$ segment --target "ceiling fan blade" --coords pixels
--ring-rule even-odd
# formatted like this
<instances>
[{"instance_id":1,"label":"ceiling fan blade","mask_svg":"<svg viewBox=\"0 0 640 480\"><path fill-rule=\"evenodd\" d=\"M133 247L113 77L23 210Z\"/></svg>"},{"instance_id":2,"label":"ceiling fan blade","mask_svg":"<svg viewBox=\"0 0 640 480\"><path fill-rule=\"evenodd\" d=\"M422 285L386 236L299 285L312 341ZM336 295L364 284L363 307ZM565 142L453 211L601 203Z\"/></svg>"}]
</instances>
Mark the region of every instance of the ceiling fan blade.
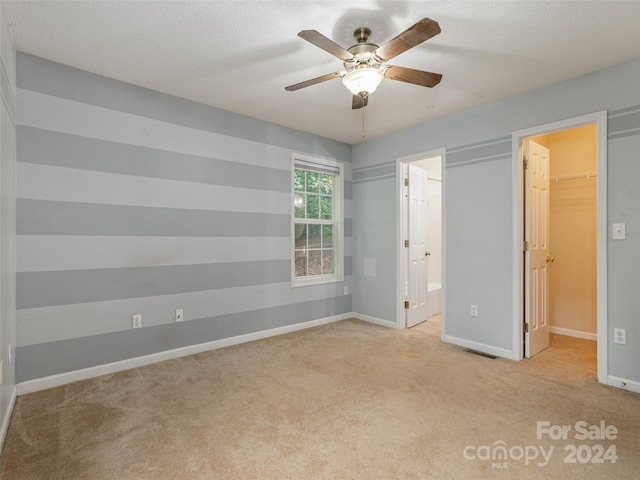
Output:
<instances>
[{"instance_id":1,"label":"ceiling fan blade","mask_svg":"<svg viewBox=\"0 0 640 480\"><path fill-rule=\"evenodd\" d=\"M433 87L440 83L442 76L441 74L418 70L397 66L389 66L385 72L384 77L390 79L418 85L426 87Z\"/></svg>"},{"instance_id":2,"label":"ceiling fan blade","mask_svg":"<svg viewBox=\"0 0 640 480\"><path fill-rule=\"evenodd\" d=\"M409 49L416 46L441 32L438 22L426 17L378 48L374 53L382 60L387 61Z\"/></svg>"},{"instance_id":3,"label":"ceiling fan blade","mask_svg":"<svg viewBox=\"0 0 640 480\"><path fill-rule=\"evenodd\" d=\"M339 77L343 76L342 72L335 72L318 77L302 82L292 85L285 87L285 91L293 91L313 85Z\"/></svg>"},{"instance_id":4,"label":"ceiling fan blade","mask_svg":"<svg viewBox=\"0 0 640 480\"><path fill-rule=\"evenodd\" d=\"M304 30L298 33L298 36L304 39L340 59L344 61L351 60L354 56L345 49L322 34L315 30Z\"/></svg>"},{"instance_id":5,"label":"ceiling fan blade","mask_svg":"<svg viewBox=\"0 0 640 480\"><path fill-rule=\"evenodd\" d=\"M352 98L352 109L359 109L367 106L368 104L368 96L367 96L363 98L361 96L357 95L353 95Z\"/></svg>"}]
</instances>

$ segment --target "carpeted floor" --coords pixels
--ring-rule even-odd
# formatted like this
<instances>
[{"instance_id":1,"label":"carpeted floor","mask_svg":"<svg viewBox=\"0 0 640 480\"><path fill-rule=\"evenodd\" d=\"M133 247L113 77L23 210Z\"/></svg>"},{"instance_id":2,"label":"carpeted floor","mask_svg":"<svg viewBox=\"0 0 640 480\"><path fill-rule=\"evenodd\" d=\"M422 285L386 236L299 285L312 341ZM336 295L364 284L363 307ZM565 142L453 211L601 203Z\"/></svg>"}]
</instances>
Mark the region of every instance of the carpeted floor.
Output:
<instances>
[{"instance_id":1,"label":"carpeted floor","mask_svg":"<svg viewBox=\"0 0 640 480\"><path fill-rule=\"evenodd\" d=\"M595 342L552 335L551 347L532 359L521 362L484 358L440 342L437 319L407 331L397 331L354 320L347 320L324 326L156 364L18 397L0 464L0 476L3 480L24 479L158 479L575 479L640 479L640 395L595 383ZM586 428L595 436L604 422L609 438L591 439L574 438ZM565 438L549 437L564 428L568 430ZM537 432L537 422L548 422L546 430Z\"/></svg>"}]
</instances>

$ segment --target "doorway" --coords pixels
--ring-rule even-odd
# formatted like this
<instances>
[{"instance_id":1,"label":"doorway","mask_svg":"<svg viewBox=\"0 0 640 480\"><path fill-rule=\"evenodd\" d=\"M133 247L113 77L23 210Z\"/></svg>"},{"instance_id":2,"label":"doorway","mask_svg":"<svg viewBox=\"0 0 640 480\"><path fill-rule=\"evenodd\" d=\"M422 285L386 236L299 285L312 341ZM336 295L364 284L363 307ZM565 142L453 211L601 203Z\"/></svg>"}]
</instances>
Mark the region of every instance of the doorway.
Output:
<instances>
[{"instance_id":1,"label":"doorway","mask_svg":"<svg viewBox=\"0 0 640 480\"><path fill-rule=\"evenodd\" d=\"M520 359L532 356L547 346L549 332L597 341L597 361L598 381L606 383L606 242L607 234L606 211L606 111L592 114L513 133L515 207L514 216L514 285L514 359ZM548 202L537 202L543 195L532 187L537 169L544 168L530 162L545 155L545 151L549 152L549 167L545 184L539 184L538 190L548 189ZM542 219L538 226L533 221L536 216ZM548 234L546 238L540 233L541 229ZM547 216L539 211L545 208Z\"/></svg>"},{"instance_id":2,"label":"doorway","mask_svg":"<svg viewBox=\"0 0 640 480\"><path fill-rule=\"evenodd\" d=\"M408 328L424 322L430 317L437 318L444 327L443 302L443 261L444 257L443 244L443 172L444 150L437 150L401 158L397 160L398 196L398 226L397 291L399 302L396 327L401 329Z\"/></svg>"}]
</instances>

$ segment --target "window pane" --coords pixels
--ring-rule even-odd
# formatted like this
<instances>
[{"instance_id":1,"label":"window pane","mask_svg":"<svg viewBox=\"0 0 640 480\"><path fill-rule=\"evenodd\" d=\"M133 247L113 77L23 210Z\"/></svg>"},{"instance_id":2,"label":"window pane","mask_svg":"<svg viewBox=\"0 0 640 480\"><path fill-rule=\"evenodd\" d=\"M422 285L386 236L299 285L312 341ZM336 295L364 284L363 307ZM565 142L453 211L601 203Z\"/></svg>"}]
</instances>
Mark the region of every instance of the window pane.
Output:
<instances>
[{"instance_id":1,"label":"window pane","mask_svg":"<svg viewBox=\"0 0 640 480\"><path fill-rule=\"evenodd\" d=\"M321 174L320 177L319 192L325 194L333 194L333 183L334 177L331 175Z\"/></svg>"},{"instance_id":2,"label":"window pane","mask_svg":"<svg viewBox=\"0 0 640 480\"><path fill-rule=\"evenodd\" d=\"M313 250L308 252L308 275L318 275L322 274L321 265L322 256L320 250Z\"/></svg>"},{"instance_id":3,"label":"window pane","mask_svg":"<svg viewBox=\"0 0 640 480\"><path fill-rule=\"evenodd\" d=\"M305 218L305 211L306 213L305 204L305 195L303 194L295 194L294 197L294 202L295 218Z\"/></svg>"},{"instance_id":4,"label":"window pane","mask_svg":"<svg viewBox=\"0 0 640 480\"><path fill-rule=\"evenodd\" d=\"M306 182L307 186L306 191L309 192L319 192L319 183L321 174L314 172L306 172Z\"/></svg>"},{"instance_id":5,"label":"window pane","mask_svg":"<svg viewBox=\"0 0 640 480\"><path fill-rule=\"evenodd\" d=\"M306 199L307 203L306 207L307 218L314 219L319 219L319 195L313 195L309 194Z\"/></svg>"},{"instance_id":6,"label":"window pane","mask_svg":"<svg viewBox=\"0 0 640 480\"><path fill-rule=\"evenodd\" d=\"M307 275L307 260L305 251L301 251L295 250L295 276L298 277Z\"/></svg>"},{"instance_id":7,"label":"window pane","mask_svg":"<svg viewBox=\"0 0 640 480\"><path fill-rule=\"evenodd\" d=\"M322 225L308 225L308 248L321 248L321 231Z\"/></svg>"},{"instance_id":8,"label":"window pane","mask_svg":"<svg viewBox=\"0 0 640 480\"><path fill-rule=\"evenodd\" d=\"M307 248L307 225L303 224L295 223L295 249L302 248Z\"/></svg>"},{"instance_id":9,"label":"window pane","mask_svg":"<svg viewBox=\"0 0 640 480\"><path fill-rule=\"evenodd\" d=\"M320 219L332 219L333 214L332 207L332 197L328 196L320 196L321 203L321 207L320 211L321 215Z\"/></svg>"},{"instance_id":10,"label":"window pane","mask_svg":"<svg viewBox=\"0 0 640 480\"><path fill-rule=\"evenodd\" d=\"M333 256L333 250L322 250L322 274L329 274L334 273Z\"/></svg>"},{"instance_id":11,"label":"window pane","mask_svg":"<svg viewBox=\"0 0 640 480\"><path fill-rule=\"evenodd\" d=\"M333 246L333 225L326 225L322 226L322 248L332 248Z\"/></svg>"},{"instance_id":12,"label":"window pane","mask_svg":"<svg viewBox=\"0 0 640 480\"><path fill-rule=\"evenodd\" d=\"M302 170L295 170L295 182L294 180L295 185L294 190L297 192L304 192L305 190L305 174L306 172Z\"/></svg>"},{"instance_id":13,"label":"window pane","mask_svg":"<svg viewBox=\"0 0 640 480\"><path fill-rule=\"evenodd\" d=\"M340 216L343 198L336 195L343 183L341 168L334 168L331 162L318 161L317 164L311 160L294 159L293 170L291 199L293 210L292 222L293 270L292 286L296 287L319 284L336 280L334 276L338 273L342 276L343 256L335 253L342 250L343 239L336 222L341 220Z\"/></svg>"}]
</instances>

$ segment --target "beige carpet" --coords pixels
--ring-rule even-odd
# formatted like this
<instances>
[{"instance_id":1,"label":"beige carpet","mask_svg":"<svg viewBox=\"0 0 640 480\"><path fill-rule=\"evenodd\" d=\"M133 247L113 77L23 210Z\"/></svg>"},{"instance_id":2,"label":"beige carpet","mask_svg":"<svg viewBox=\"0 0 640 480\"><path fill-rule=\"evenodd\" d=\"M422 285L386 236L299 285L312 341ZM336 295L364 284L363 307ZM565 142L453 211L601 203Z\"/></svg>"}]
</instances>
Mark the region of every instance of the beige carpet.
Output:
<instances>
[{"instance_id":1,"label":"beige carpet","mask_svg":"<svg viewBox=\"0 0 640 480\"><path fill-rule=\"evenodd\" d=\"M640 479L640 395L595 383L595 342L552 336L551 347L531 360L520 362L480 357L439 341L439 325L433 320L408 331L396 331L351 319L320 327L170 361L23 396L17 401L1 460L1 479L337 479ZM615 440L575 440L575 423L614 425L619 432ZM536 421L572 428L566 439L536 438ZM500 446L507 447L506 459L484 459ZM616 464L608 454L603 463L579 463L597 459L616 448ZM539 448L553 449L546 463ZM563 463L567 457L577 463Z\"/></svg>"}]
</instances>

